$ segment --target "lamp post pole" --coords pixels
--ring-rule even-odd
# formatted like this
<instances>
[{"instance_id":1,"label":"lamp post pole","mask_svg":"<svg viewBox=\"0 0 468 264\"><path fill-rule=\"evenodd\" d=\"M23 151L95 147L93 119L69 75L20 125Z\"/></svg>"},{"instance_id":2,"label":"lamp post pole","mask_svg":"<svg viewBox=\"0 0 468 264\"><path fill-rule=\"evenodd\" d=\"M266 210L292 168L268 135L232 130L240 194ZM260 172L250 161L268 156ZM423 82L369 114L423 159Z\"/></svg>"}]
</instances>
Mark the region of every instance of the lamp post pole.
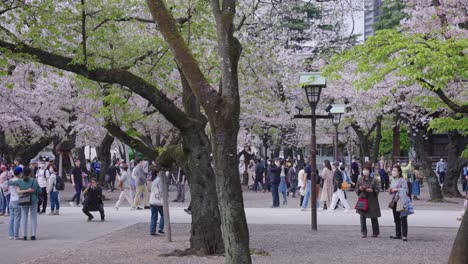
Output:
<instances>
[{"instance_id":1,"label":"lamp post pole","mask_svg":"<svg viewBox=\"0 0 468 264\"><path fill-rule=\"evenodd\" d=\"M311 159L310 163L311 167L311 225L313 231L317 231L317 211L316 202L317 198L316 187L316 170L317 172L316 156L316 107L311 107L312 112L311 127Z\"/></svg>"},{"instance_id":2,"label":"lamp post pole","mask_svg":"<svg viewBox=\"0 0 468 264\"><path fill-rule=\"evenodd\" d=\"M336 162L339 158L338 151L338 141L339 143L338 136L338 128L339 124L334 124L335 130L335 136L334 153L334 159Z\"/></svg>"}]
</instances>

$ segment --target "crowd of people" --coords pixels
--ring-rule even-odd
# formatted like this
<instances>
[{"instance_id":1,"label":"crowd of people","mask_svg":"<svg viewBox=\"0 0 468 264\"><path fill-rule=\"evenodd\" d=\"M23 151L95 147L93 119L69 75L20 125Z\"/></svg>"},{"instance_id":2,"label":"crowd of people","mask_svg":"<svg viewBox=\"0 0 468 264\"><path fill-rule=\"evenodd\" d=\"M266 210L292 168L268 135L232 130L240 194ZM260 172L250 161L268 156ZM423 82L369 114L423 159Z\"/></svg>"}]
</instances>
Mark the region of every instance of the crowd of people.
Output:
<instances>
[{"instance_id":1,"label":"crowd of people","mask_svg":"<svg viewBox=\"0 0 468 264\"><path fill-rule=\"evenodd\" d=\"M290 159L270 159L266 161L262 159L258 160L254 158L250 161L246 171L249 177L242 176L242 180L245 185L250 185L245 179L252 179L253 183L250 187L253 191L271 192L272 198L271 208L280 208L280 197L282 197L282 206L287 205L289 194L296 198L296 192L300 196L299 203L300 209L304 211L308 208L312 192L312 188L316 188L316 209L331 212L340 207L345 208L344 212L351 212L351 206L347 200L347 195L352 192L356 192L358 200L354 208L360 216L361 222L361 233L363 238L367 237L366 219L370 217L372 226L372 236L376 237L380 234L378 219L382 216L378 197L380 192L388 192L391 201L387 208L392 209L395 225L395 236L391 236L392 239L401 239L407 242L408 226L407 216L414 213L413 200L419 200L425 177L421 166L412 161L391 164L382 156L377 162L365 162L361 164L358 157L353 157L349 172L349 175L343 162L324 160L321 171L312 172L311 163L300 164L298 160ZM443 185L447 167L442 158L437 164L436 171L440 184ZM463 189L468 198L468 163L463 170Z\"/></svg>"}]
</instances>

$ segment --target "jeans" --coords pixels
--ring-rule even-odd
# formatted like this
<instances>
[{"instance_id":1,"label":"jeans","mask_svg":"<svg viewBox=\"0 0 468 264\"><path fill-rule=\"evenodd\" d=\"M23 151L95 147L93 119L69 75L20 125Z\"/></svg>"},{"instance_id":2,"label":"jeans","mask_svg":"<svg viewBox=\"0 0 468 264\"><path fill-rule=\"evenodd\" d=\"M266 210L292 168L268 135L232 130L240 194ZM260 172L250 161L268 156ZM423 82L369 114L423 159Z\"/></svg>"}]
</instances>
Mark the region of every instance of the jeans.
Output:
<instances>
[{"instance_id":1,"label":"jeans","mask_svg":"<svg viewBox=\"0 0 468 264\"><path fill-rule=\"evenodd\" d=\"M59 192L52 192L54 191L50 192L50 198L51 208L51 212L57 211L58 212L60 207L59 196Z\"/></svg>"},{"instance_id":2,"label":"jeans","mask_svg":"<svg viewBox=\"0 0 468 264\"><path fill-rule=\"evenodd\" d=\"M21 217L21 209L19 206L18 201L11 201L9 209L10 211L9 227L8 225L9 231L9 237L19 238L19 232Z\"/></svg>"},{"instance_id":3,"label":"jeans","mask_svg":"<svg viewBox=\"0 0 468 264\"><path fill-rule=\"evenodd\" d=\"M136 190L135 201L134 205L135 207L139 207L140 206L141 194L145 195L144 196L144 206L147 207L148 205L149 195L148 190L145 183L145 185L136 186Z\"/></svg>"},{"instance_id":4,"label":"jeans","mask_svg":"<svg viewBox=\"0 0 468 264\"><path fill-rule=\"evenodd\" d=\"M11 194L9 193L5 196L6 204L6 212L9 213L10 213L10 209L9 209Z\"/></svg>"},{"instance_id":5,"label":"jeans","mask_svg":"<svg viewBox=\"0 0 468 264\"><path fill-rule=\"evenodd\" d=\"M90 212L88 207L83 207L82 212L89 217L87 218L90 219L94 218L94 217ZM101 218L101 220L104 220L105 218L103 205L99 205L98 208L97 208L100 214Z\"/></svg>"},{"instance_id":6,"label":"jeans","mask_svg":"<svg viewBox=\"0 0 468 264\"><path fill-rule=\"evenodd\" d=\"M36 236L37 226L37 204L31 204L33 205L25 206L21 206L21 224L23 232L23 236L26 237L28 236L27 228L28 226L28 219L30 213L30 221L31 223L30 228L31 232L31 236Z\"/></svg>"},{"instance_id":7,"label":"jeans","mask_svg":"<svg viewBox=\"0 0 468 264\"><path fill-rule=\"evenodd\" d=\"M261 188L262 190L263 186L263 178L255 178L254 185L254 191L258 191L259 188Z\"/></svg>"},{"instance_id":8,"label":"jeans","mask_svg":"<svg viewBox=\"0 0 468 264\"><path fill-rule=\"evenodd\" d=\"M439 184L443 184L445 179L446 172L439 172Z\"/></svg>"},{"instance_id":9,"label":"jeans","mask_svg":"<svg viewBox=\"0 0 468 264\"><path fill-rule=\"evenodd\" d=\"M282 192L283 200L283 205L286 205L287 203L287 192Z\"/></svg>"},{"instance_id":10,"label":"jeans","mask_svg":"<svg viewBox=\"0 0 468 264\"><path fill-rule=\"evenodd\" d=\"M373 235L377 235L380 233L379 228L378 218L371 218L372 227ZM367 227L366 218L365 216L361 214L360 217L361 228L361 232L363 235L367 235Z\"/></svg>"},{"instance_id":11,"label":"jeans","mask_svg":"<svg viewBox=\"0 0 468 264\"><path fill-rule=\"evenodd\" d=\"M278 190L279 184L275 183L272 183L271 186L271 190L273 201L273 206L275 207L279 207L279 194Z\"/></svg>"},{"instance_id":12,"label":"jeans","mask_svg":"<svg viewBox=\"0 0 468 264\"><path fill-rule=\"evenodd\" d=\"M396 211L396 203L392 209L394 218L395 225L396 237L407 237L408 229L408 227L407 216L402 216L399 214L401 213Z\"/></svg>"},{"instance_id":13,"label":"jeans","mask_svg":"<svg viewBox=\"0 0 468 264\"><path fill-rule=\"evenodd\" d=\"M77 184L75 186L75 192L76 192L72 199L72 201L76 201L76 205L79 205L80 201L82 186Z\"/></svg>"},{"instance_id":14,"label":"jeans","mask_svg":"<svg viewBox=\"0 0 468 264\"><path fill-rule=\"evenodd\" d=\"M308 205L309 201L311 198L311 180L307 180L306 189L306 190L305 194L303 198L303 202L301 207L304 209L306 209ZM319 199L316 199L316 208L319 208L320 206L320 204Z\"/></svg>"},{"instance_id":15,"label":"jeans","mask_svg":"<svg viewBox=\"0 0 468 264\"><path fill-rule=\"evenodd\" d=\"M150 230L150 234L155 234L156 232L156 226L158 218L158 212L160 216L159 229L160 230L162 231L164 228L164 219L163 206L153 205L151 205L151 217Z\"/></svg>"},{"instance_id":16,"label":"jeans","mask_svg":"<svg viewBox=\"0 0 468 264\"><path fill-rule=\"evenodd\" d=\"M45 187L41 187L42 192L41 193L42 201L39 202L37 206L37 211L40 212L41 212L40 208L42 204L42 213L44 213L46 212L48 196L47 195L47 188Z\"/></svg>"},{"instance_id":17,"label":"jeans","mask_svg":"<svg viewBox=\"0 0 468 264\"><path fill-rule=\"evenodd\" d=\"M185 200L185 184L180 182L178 182L177 185L177 190L178 190L177 194L177 198L175 200L179 202L184 202Z\"/></svg>"},{"instance_id":18,"label":"jeans","mask_svg":"<svg viewBox=\"0 0 468 264\"><path fill-rule=\"evenodd\" d=\"M6 201L2 188L0 188L0 213L5 213L6 207Z\"/></svg>"}]
</instances>

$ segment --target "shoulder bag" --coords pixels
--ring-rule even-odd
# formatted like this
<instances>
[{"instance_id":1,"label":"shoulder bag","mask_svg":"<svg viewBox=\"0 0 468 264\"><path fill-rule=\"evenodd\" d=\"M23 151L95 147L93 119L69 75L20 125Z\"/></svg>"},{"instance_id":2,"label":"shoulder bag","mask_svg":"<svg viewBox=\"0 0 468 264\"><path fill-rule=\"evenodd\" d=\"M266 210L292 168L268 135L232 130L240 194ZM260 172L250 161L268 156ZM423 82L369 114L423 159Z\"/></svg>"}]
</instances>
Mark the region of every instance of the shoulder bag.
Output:
<instances>
[{"instance_id":1,"label":"shoulder bag","mask_svg":"<svg viewBox=\"0 0 468 264\"><path fill-rule=\"evenodd\" d=\"M30 193L25 193L19 196L18 204L21 206L28 206L32 205L32 194ZM32 188L33 184L34 186L34 179L29 188Z\"/></svg>"}]
</instances>

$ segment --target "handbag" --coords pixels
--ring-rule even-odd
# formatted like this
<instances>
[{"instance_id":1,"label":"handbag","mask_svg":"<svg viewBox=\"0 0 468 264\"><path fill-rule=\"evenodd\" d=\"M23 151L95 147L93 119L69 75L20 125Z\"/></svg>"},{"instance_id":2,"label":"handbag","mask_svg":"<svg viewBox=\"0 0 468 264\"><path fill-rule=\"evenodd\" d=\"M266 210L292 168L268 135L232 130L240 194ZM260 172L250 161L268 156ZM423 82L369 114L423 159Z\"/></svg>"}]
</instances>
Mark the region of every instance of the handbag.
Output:
<instances>
[{"instance_id":1,"label":"handbag","mask_svg":"<svg viewBox=\"0 0 468 264\"><path fill-rule=\"evenodd\" d=\"M402 202L400 198L397 202L396 209L397 212L404 212L406 211L405 207Z\"/></svg>"},{"instance_id":2,"label":"handbag","mask_svg":"<svg viewBox=\"0 0 468 264\"><path fill-rule=\"evenodd\" d=\"M367 212L369 208L368 199L368 198L359 197L357 202L355 206L355 209L363 212Z\"/></svg>"},{"instance_id":3,"label":"handbag","mask_svg":"<svg viewBox=\"0 0 468 264\"><path fill-rule=\"evenodd\" d=\"M20 195L18 200L18 204L21 206L28 206L32 205L32 197L31 193L25 193L21 195ZM34 179L29 188L32 188L33 184L34 186Z\"/></svg>"},{"instance_id":4,"label":"handbag","mask_svg":"<svg viewBox=\"0 0 468 264\"><path fill-rule=\"evenodd\" d=\"M395 202L393 199L389 202L388 207L388 208L393 209L395 206Z\"/></svg>"},{"instance_id":5,"label":"handbag","mask_svg":"<svg viewBox=\"0 0 468 264\"><path fill-rule=\"evenodd\" d=\"M409 215L414 214L414 208L411 200L409 199L408 199L406 211L406 214Z\"/></svg>"},{"instance_id":6,"label":"handbag","mask_svg":"<svg viewBox=\"0 0 468 264\"><path fill-rule=\"evenodd\" d=\"M347 182L343 182L341 185L341 190L345 191L346 190L350 187L348 183Z\"/></svg>"}]
</instances>

